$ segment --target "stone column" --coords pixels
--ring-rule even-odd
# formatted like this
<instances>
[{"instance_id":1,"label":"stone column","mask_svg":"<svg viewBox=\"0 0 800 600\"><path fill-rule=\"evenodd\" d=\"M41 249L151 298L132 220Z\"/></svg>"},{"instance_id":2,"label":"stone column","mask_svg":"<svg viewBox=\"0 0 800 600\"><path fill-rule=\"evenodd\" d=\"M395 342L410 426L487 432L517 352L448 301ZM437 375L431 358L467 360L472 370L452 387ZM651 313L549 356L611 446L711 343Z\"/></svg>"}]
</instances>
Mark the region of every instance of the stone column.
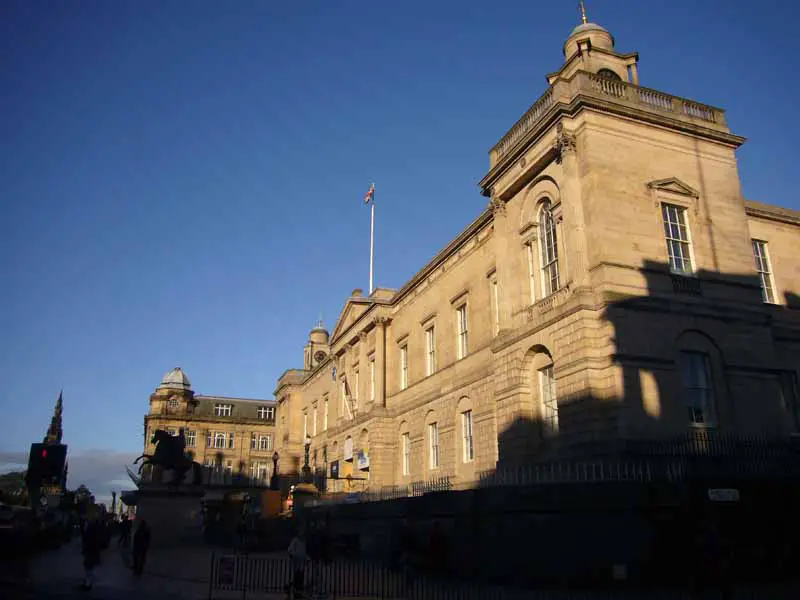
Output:
<instances>
[{"instance_id":1,"label":"stone column","mask_svg":"<svg viewBox=\"0 0 800 600\"><path fill-rule=\"evenodd\" d=\"M559 268L563 269L561 277L561 286L571 282L578 287L588 285L588 254L583 203L581 192L579 168L575 136L565 130L562 123L558 124L555 147L558 162L562 165L563 175L561 186L562 199L559 217L564 217L557 230L565 238L559 244Z\"/></svg>"},{"instance_id":2,"label":"stone column","mask_svg":"<svg viewBox=\"0 0 800 600\"><path fill-rule=\"evenodd\" d=\"M386 405L386 391L385 387L386 377L386 327L390 320L385 317L376 317L374 322L375 326L376 345L375 350L375 405L385 407Z\"/></svg>"}]
</instances>

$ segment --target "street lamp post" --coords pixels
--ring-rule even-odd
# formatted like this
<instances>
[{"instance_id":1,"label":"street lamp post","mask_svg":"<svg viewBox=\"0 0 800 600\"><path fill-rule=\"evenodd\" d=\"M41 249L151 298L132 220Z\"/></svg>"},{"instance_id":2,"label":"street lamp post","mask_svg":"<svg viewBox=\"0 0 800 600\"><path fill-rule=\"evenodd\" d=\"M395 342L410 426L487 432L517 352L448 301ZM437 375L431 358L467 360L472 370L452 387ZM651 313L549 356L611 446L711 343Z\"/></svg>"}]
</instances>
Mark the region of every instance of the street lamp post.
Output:
<instances>
[{"instance_id":1,"label":"street lamp post","mask_svg":"<svg viewBox=\"0 0 800 600\"><path fill-rule=\"evenodd\" d=\"M302 469L303 479L304 483L311 483L312 479L311 475L311 468L309 462L309 457L311 442L311 437L308 435L306 435L304 443L304 464Z\"/></svg>"},{"instance_id":2,"label":"street lamp post","mask_svg":"<svg viewBox=\"0 0 800 600\"><path fill-rule=\"evenodd\" d=\"M278 469L279 454L276 450L272 456L273 464L273 470L270 482L270 490L278 490L280 489Z\"/></svg>"}]
</instances>

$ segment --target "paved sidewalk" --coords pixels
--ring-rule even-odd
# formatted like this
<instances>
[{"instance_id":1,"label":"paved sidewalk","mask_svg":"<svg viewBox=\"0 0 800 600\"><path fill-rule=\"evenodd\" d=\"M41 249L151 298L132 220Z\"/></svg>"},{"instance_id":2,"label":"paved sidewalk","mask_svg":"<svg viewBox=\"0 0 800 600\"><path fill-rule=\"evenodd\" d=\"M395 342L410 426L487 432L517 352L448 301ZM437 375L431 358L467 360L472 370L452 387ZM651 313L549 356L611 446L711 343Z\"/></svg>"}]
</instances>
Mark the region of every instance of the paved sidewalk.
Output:
<instances>
[{"instance_id":1,"label":"paved sidewalk","mask_svg":"<svg viewBox=\"0 0 800 600\"><path fill-rule=\"evenodd\" d=\"M135 578L130 567L131 559L129 550L117 547L115 538L108 549L102 553L101 564L95 571L95 585L89 593L78 589L83 579L82 556L80 550L80 542L76 540L58 550L45 553L37 557L31 567L31 576L33 581L34 597L71 597L78 591L85 597L123 599L144 598L152 599L208 598L208 567L211 553L203 549L177 549L170 552L154 551L148 556L144 574Z\"/></svg>"}]
</instances>

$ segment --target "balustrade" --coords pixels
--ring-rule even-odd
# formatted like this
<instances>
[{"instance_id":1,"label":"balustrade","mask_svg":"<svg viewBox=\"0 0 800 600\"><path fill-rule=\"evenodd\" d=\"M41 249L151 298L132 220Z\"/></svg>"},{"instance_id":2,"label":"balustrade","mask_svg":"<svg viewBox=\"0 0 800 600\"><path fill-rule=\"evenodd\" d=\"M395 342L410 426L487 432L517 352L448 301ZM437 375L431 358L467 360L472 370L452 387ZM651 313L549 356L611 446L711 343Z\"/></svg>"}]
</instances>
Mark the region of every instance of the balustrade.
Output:
<instances>
[{"instance_id":1,"label":"balustrade","mask_svg":"<svg viewBox=\"0 0 800 600\"><path fill-rule=\"evenodd\" d=\"M724 112L715 108L619 80L612 79L583 71L579 71L570 81L560 81L549 88L530 108L492 149L492 159L495 164L523 139L544 117L555 104L567 104L580 94L605 98L636 106L643 109L669 113L675 117L699 120L725 128Z\"/></svg>"}]
</instances>

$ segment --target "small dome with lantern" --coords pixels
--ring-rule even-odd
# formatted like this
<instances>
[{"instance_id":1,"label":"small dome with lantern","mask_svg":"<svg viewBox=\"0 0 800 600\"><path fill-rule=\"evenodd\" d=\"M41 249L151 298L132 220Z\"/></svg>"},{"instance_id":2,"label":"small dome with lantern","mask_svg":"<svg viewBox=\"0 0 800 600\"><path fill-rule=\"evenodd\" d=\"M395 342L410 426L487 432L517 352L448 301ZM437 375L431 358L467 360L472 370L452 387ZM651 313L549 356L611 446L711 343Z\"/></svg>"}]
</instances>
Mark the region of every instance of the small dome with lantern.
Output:
<instances>
[{"instance_id":1,"label":"small dome with lantern","mask_svg":"<svg viewBox=\"0 0 800 600\"><path fill-rule=\"evenodd\" d=\"M582 23L574 28L563 46L563 51L566 61L579 51L579 41L588 41L590 47L601 48L607 50L614 50L615 41L610 32L598 24L588 21L584 2L580 1L580 5L581 17Z\"/></svg>"}]
</instances>

